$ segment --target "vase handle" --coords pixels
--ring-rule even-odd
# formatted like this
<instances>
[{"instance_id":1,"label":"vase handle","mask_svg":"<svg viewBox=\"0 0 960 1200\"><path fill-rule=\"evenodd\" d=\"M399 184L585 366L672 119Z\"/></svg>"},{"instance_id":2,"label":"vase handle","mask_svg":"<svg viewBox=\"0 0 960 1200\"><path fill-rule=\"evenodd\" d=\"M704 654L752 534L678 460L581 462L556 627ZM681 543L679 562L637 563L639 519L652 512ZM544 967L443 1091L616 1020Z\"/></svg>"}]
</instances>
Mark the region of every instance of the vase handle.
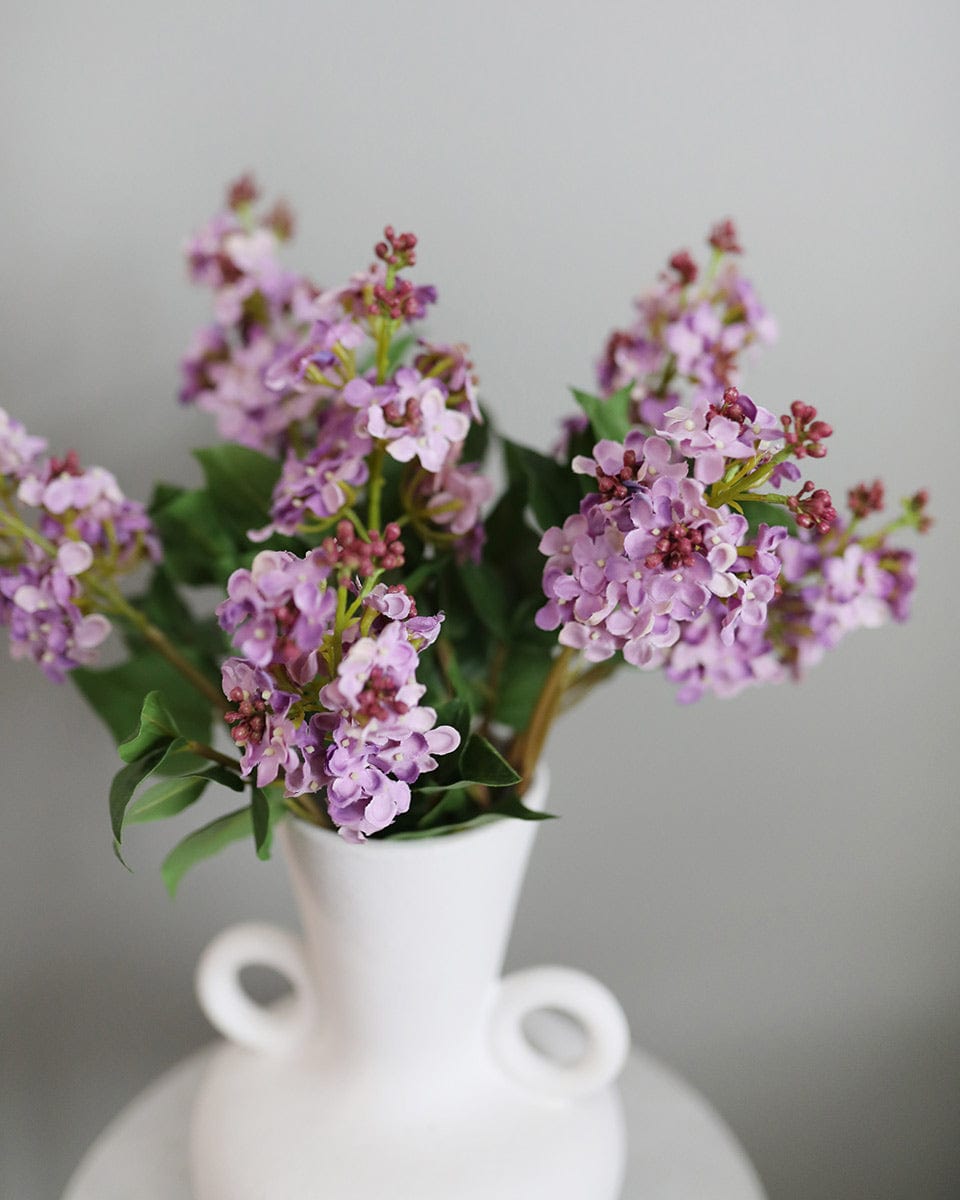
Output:
<instances>
[{"instance_id":1,"label":"vase handle","mask_svg":"<svg viewBox=\"0 0 960 1200\"><path fill-rule=\"evenodd\" d=\"M518 1083L553 1099L577 1099L599 1090L615 1080L624 1066L630 1047L629 1028L621 1006L606 987L587 974L563 967L542 966L513 973L501 981L492 1016L491 1036L494 1056L505 1073ZM530 1014L543 1009L558 1010L569 1015L583 1027L586 1044L580 1059L570 1064L558 1062L534 1048L524 1033L523 1022Z\"/></svg>"},{"instance_id":2,"label":"vase handle","mask_svg":"<svg viewBox=\"0 0 960 1200\"><path fill-rule=\"evenodd\" d=\"M227 1038L250 1049L272 1054L282 1054L297 1045L308 1032L315 1019L313 991L300 940L285 930L265 923L242 923L225 929L206 947L198 962L195 978L196 991L202 1010L217 1030ZM247 993L240 980L240 972L245 966L267 966L286 977L293 987L293 996L271 1008L258 1004Z\"/></svg>"}]
</instances>

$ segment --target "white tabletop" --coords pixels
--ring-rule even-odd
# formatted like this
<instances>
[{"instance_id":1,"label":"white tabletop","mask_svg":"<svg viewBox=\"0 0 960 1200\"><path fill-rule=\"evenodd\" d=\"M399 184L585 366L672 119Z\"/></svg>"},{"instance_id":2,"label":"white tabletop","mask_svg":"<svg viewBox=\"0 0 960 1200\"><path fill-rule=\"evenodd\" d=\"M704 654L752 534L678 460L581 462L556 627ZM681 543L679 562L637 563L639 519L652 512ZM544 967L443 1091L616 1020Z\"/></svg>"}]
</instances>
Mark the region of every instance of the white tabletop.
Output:
<instances>
[{"instance_id":1,"label":"white tabletop","mask_svg":"<svg viewBox=\"0 0 960 1200\"><path fill-rule=\"evenodd\" d=\"M620 1081L629 1129L629 1156L626 1185L622 1200L764 1200L764 1194L751 1164L719 1117L694 1090L652 1059L634 1052ZM88 1152L69 1185L63 1200L190 1200L186 1158L188 1122L193 1096L210 1049L186 1059L147 1088L112 1122Z\"/></svg>"}]
</instances>

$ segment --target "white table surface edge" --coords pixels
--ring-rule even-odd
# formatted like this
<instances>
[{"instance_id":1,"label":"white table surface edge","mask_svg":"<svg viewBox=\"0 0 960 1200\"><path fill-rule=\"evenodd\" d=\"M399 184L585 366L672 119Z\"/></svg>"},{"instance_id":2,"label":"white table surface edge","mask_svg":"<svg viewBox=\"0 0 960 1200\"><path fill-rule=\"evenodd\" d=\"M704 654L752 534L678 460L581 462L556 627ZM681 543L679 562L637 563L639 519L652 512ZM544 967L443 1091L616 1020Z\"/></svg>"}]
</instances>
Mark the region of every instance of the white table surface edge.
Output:
<instances>
[{"instance_id":1,"label":"white table surface edge","mask_svg":"<svg viewBox=\"0 0 960 1200\"><path fill-rule=\"evenodd\" d=\"M689 1084L648 1056L634 1049L620 1081L628 1128L629 1148L626 1184L621 1200L765 1200L765 1195L751 1162L721 1118ZM188 1114L205 1063L214 1048L210 1046L185 1059L155 1080L115 1117L89 1149L69 1182L62 1200L190 1200L186 1158Z\"/></svg>"}]
</instances>

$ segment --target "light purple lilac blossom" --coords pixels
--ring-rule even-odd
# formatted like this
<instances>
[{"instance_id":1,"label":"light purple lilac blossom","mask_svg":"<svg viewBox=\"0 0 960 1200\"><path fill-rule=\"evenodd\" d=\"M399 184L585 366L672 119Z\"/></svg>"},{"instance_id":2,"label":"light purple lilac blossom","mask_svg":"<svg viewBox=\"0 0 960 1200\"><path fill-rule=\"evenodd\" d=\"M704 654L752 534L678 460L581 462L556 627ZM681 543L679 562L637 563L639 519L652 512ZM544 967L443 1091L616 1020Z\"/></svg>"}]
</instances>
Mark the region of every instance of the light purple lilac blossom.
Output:
<instances>
[{"instance_id":1,"label":"light purple lilac blossom","mask_svg":"<svg viewBox=\"0 0 960 1200\"><path fill-rule=\"evenodd\" d=\"M10 476L17 479L35 470L47 447L45 439L29 434L22 423L9 415L4 409L0 408L0 476Z\"/></svg>"},{"instance_id":2,"label":"light purple lilac blossom","mask_svg":"<svg viewBox=\"0 0 960 1200\"><path fill-rule=\"evenodd\" d=\"M108 596L116 576L160 555L160 545L142 505L125 497L112 474L99 467L82 469L73 450L61 459L44 457L45 440L29 435L21 424L0 409L0 540L4 561L0 569L0 624L8 625L12 657L33 659L52 680L61 683L70 669L95 663L98 649L112 629L107 616L95 610L106 587ZM98 591L88 595L88 581L95 576Z\"/></svg>"},{"instance_id":3,"label":"light purple lilac blossom","mask_svg":"<svg viewBox=\"0 0 960 1200\"><path fill-rule=\"evenodd\" d=\"M336 624L339 579L326 551L322 547L301 558L290 552L260 552L249 569L235 572L228 583L228 598L218 609L218 618L244 657L228 659L223 668L223 691L236 707L227 715L245 774L254 774L260 787L282 778L288 798L324 792L327 813L344 837L357 842L385 828L410 807L410 785L437 765L434 755L451 753L460 743L453 727L436 725L436 710L420 704L426 688L415 679L421 651L437 637L442 618L418 616L406 591L377 583L361 595L358 615L342 629Z\"/></svg>"},{"instance_id":4,"label":"light purple lilac blossom","mask_svg":"<svg viewBox=\"0 0 960 1200\"><path fill-rule=\"evenodd\" d=\"M636 418L654 429L660 428L660 417L680 401L677 387L716 393L740 381L740 358L751 346L770 343L776 339L776 323L759 301L752 284L740 274L736 261L718 255L717 270L702 274L686 251L673 257L656 288L636 300L637 320L626 329L613 332L596 370L602 396L630 386ZM731 252L735 241L723 244Z\"/></svg>"},{"instance_id":5,"label":"light purple lilac blossom","mask_svg":"<svg viewBox=\"0 0 960 1200\"><path fill-rule=\"evenodd\" d=\"M82 612L83 587L77 577L92 560L92 554L85 554L79 543L75 552L61 550L53 560L31 544L27 559L15 567L0 569L0 622L8 625L12 658L31 658L53 682L63 682L68 672L78 666L92 664L96 659L96 651L112 630L110 623L103 614Z\"/></svg>"},{"instance_id":6,"label":"light purple lilac blossom","mask_svg":"<svg viewBox=\"0 0 960 1200\"><path fill-rule=\"evenodd\" d=\"M549 556L543 575L548 603L537 613L536 624L543 629L560 628L560 643L583 652L588 661L603 661L619 650L632 665L652 666L680 635L680 624L697 618L713 597L735 595L740 584L731 572L748 525L745 518L727 509L710 507L700 482L686 477L686 464L670 462L669 449L661 439L635 436L630 447L608 441L597 444L593 464L602 477L630 463L632 477L622 497L592 494L584 500L579 514L544 534L540 550ZM582 471L590 459L577 464Z\"/></svg>"}]
</instances>

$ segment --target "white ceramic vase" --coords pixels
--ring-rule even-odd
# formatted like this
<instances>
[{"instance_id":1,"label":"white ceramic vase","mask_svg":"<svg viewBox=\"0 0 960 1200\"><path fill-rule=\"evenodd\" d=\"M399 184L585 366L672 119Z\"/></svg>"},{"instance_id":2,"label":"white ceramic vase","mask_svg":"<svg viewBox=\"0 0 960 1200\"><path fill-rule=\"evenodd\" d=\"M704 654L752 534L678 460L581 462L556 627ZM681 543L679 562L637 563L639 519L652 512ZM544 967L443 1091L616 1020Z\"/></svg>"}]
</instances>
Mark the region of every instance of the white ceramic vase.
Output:
<instances>
[{"instance_id":1,"label":"white ceramic vase","mask_svg":"<svg viewBox=\"0 0 960 1200\"><path fill-rule=\"evenodd\" d=\"M198 994L205 1013L227 1040L215 1055L200 1088L192 1121L191 1171L195 1200L616 1200L622 1188L626 1151L622 1110L614 1083L628 1052L629 1036L622 1010L606 988L581 972L544 966L500 978L500 970L536 823L506 819L467 831L429 839L349 845L334 834L289 819L277 833L292 876L304 932L302 940L269 925L245 924L226 930L206 950L197 969ZM544 1007L569 1012L586 1030L586 1049L576 1063L562 1065L533 1049L521 1028L527 1014ZM267 1008L255 1004L240 985L239 971L250 964L265 964L288 976L294 990L286 1002ZM541 774L527 802L543 805L547 778Z\"/></svg>"}]
</instances>

